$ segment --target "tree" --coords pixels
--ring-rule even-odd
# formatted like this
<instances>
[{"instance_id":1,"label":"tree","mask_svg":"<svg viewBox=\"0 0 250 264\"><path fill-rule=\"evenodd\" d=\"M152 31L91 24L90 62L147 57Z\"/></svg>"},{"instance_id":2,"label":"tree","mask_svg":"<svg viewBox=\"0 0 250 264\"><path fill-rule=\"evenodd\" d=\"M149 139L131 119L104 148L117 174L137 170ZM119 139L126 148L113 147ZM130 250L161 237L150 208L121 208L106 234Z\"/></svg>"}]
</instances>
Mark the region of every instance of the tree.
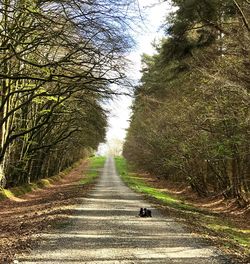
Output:
<instances>
[{"instance_id":1,"label":"tree","mask_svg":"<svg viewBox=\"0 0 250 264\"><path fill-rule=\"evenodd\" d=\"M249 189L249 111L250 107L249 82L249 52L249 31L247 26L249 14L247 7L247 1L243 1L238 5L233 1L177 1L173 3L179 8L168 20L170 24L166 31L168 36L158 45L156 55L143 57L143 74L140 85L135 90L135 100L133 108L133 114L123 152L126 158L138 167L158 176L171 180L189 183L192 189L202 196L215 195L222 195L226 198L235 198L240 206L246 205L248 201Z\"/></svg>"},{"instance_id":2,"label":"tree","mask_svg":"<svg viewBox=\"0 0 250 264\"><path fill-rule=\"evenodd\" d=\"M92 132L92 137L86 136L90 143L84 142L84 148L95 147L102 140L106 125L104 112L100 106L100 102L109 98L116 93L111 84L127 85L123 71L125 64L122 55L131 47L131 40L126 32L129 22L124 11L131 5L130 1L122 1L119 5L115 5L112 0L96 1L35 1L5 0L0 2L0 70L1 86L0 119L1 135L0 160L8 174L9 185L28 181L33 178L43 177L37 171L44 171L49 169L40 169L50 162L45 157L48 150L52 151L56 161L59 157L60 148L67 149L66 144L70 145L69 140L75 141L74 135L78 135L84 125L86 134L90 136L90 129L97 130ZM85 102L86 109L81 108L82 114L86 114L86 120L80 124L81 115L68 115L65 111L65 106L71 106L72 110L76 109L73 104L77 103L77 95ZM60 168L71 163L64 161ZM52 169L50 175L57 171Z\"/></svg>"}]
</instances>

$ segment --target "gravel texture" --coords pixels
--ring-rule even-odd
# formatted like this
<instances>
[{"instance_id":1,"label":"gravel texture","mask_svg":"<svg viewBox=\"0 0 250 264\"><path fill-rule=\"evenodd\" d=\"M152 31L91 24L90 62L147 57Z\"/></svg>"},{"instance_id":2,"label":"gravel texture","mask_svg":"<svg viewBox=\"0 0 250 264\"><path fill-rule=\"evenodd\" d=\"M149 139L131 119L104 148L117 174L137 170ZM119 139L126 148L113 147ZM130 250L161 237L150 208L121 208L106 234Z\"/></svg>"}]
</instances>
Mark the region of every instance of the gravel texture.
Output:
<instances>
[{"instance_id":1,"label":"gravel texture","mask_svg":"<svg viewBox=\"0 0 250 264\"><path fill-rule=\"evenodd\" d=\"M35 264L33 263L50 264L63 263L67 264L94 263L113 264L120 263L124 264L131 263L156 263L207 264L226 264L231 263L227 258L222 256L213 246L209 245L206 241L196 237L188 232L182 225L172 218L167 218L145 201L140 195L135 193L128 188L124 184L117 175L113 158L108 158L101 177L95 188L88 197L83 199L81 205L74 209L74 214L71 216L72 224L62 229L44 234L42 234L42 240L38 248L33 251L28 255L18 257L14 263L18 263ZM142 218L138 216L140 207L146 207L152 209L152 218Z\"/></svg>"}]
</instances>

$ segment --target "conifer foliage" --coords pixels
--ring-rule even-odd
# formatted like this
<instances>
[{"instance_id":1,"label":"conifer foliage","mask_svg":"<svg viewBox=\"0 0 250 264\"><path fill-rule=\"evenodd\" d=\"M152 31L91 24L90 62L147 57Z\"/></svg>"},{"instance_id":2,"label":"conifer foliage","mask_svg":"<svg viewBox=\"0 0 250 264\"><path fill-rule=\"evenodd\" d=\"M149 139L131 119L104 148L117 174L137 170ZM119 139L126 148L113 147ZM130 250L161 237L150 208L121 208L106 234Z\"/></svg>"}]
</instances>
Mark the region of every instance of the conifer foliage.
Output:
<instances>
[{"instance_id":1,"label":"conifer foliage","mask_svg":"<svg viewBox=\"0 0 250 264\"><path fill-rule=\"evenodd\" d=\"M143 65L141 82L139 86L135 88L135 98L130 126L123 151L125 157L139 168L159 176L176 181L187 183L201 196L222 195L227 198L235 198L241 206L245 206L249 198L250 176L250 117L249 113L250 105L250 33L249 29L250 17L250 1L239 0L235 1L215 0L173 0L177 10L167 18L166 36L157 47L157 54L152 56L144 55L142 59Z\"/></svg>"}]
</instances>

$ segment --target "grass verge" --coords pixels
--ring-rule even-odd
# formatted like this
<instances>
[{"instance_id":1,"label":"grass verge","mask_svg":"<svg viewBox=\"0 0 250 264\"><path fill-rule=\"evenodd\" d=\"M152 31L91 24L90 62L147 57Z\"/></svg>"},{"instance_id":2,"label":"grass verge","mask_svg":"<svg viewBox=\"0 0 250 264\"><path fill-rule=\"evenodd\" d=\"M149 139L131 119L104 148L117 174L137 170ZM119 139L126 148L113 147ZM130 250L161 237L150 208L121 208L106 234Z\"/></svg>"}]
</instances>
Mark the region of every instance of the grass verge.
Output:
<instances>
[{"instance_id":1,"label":"grass verge","mask_svg":"<svg viewBox=\"0 0 250 264\"><path fill-rule=\"evenodd\" d=\"M53 183L58 181L64 177L67 173L65 172L69 170L68 168L67 170L62 172L55 176L48 178L39 180L39 181L33 183L27 184L23 184L25 185L15 187L8 189L0 189L0 201L2 200L9 199L20 196L38 189L42 189L53 184Z\"/></svg>"},{"instance_id":2,"label":"grass verge","mask_svg":"<svg viewBox=\"0 0 250 264\"><path fill-rule=\"evenodd\" d=\"M121 157L116 157L115 160L117 170L124 182L132 189L143 194L161 206L173 215L185 220L185 222L201 235L208 237L219 244L226 250L232 252L244 261L247 261L250 253L250 229L242 229L239 227L235 226L233 222L221 215L198 208L186 202L182 198L174 197L167 193L151 186L130 169L125 159Z\"/></svg>"},{"instance_id":3,"label":"grass verge","mask_svg":"<svg viewBox=\"0 0 250 264\"><path fill-rule=\"evenodd\" d=\"M3 200L8 199L12 199L33 191L38 189L42 189L47 187L60 180L66 176L71 170L79 165L81 161L75 163L75 164L61 172L59 174L49 178L39 180L39 181L33 183L27 184L21 186L15 187L8 189L0 189L0 201ZM80 184L88 184L92 182L98 175L98 170L104 165L105 159L104 157L93 157L89 159L90 161L89 168L86 173L85 177L80 181Z\"/></svg>"},{"instance_id":4,"label":"grass verge","mask_svg":"<svg viewBox=\"0 0 250 264\"><path fill-rule=\"evenodd\" d=\"M85 176L84 178L80 180L80 184L89 184L94 182L99 175L101 170L104 166L106 159L106 157L94 157L90 158L90 163L87 170L86 171Z\"/></svg>"}]
</instances>

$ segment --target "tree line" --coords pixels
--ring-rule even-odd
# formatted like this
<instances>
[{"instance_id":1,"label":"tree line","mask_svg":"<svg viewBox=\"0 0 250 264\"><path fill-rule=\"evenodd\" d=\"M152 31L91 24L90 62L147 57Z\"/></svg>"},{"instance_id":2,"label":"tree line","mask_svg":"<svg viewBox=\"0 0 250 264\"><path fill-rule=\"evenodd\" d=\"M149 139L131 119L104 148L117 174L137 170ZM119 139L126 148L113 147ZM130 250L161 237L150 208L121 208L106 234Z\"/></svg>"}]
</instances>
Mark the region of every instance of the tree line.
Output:
<instances>
[{"instance_id":1,"label":"tree line","mask_svg":"<svg viewBox=\"0 0 250 264\"><path fill-rule=\"evenodd\" d=\"M133 2L128 0L123 0L116 4L111 0L70 0L66 1L36 0L0 0L0 156L0 186L10 187L26 183L56 174L76 161L96 149L99 143L104 141L107 122L107 113L102 104L118 92L114 85L127 86L124 71L125 62L123 58L133 42L126 32L129 26L128 18Z\"/></svg>"},{"instance_id":2,"label":"tree line","mask_svg":"<svg viewBox=\"0 0 250 264\"><path fill-rule=\"evenodd\" d=\"M245 206L249 202L250 172L250 68L250 3L246 0L172 0L176 10L166 19L165 36L155 47L157 53L151 56L144 54L142 58L142 76L140 84L135 88L134 95L133 113L123 152L128 161L138 168L160 177L187 184L201 196L222 195L226 198L234 198L240 206Z\"/></svg>"}]
</instances>

